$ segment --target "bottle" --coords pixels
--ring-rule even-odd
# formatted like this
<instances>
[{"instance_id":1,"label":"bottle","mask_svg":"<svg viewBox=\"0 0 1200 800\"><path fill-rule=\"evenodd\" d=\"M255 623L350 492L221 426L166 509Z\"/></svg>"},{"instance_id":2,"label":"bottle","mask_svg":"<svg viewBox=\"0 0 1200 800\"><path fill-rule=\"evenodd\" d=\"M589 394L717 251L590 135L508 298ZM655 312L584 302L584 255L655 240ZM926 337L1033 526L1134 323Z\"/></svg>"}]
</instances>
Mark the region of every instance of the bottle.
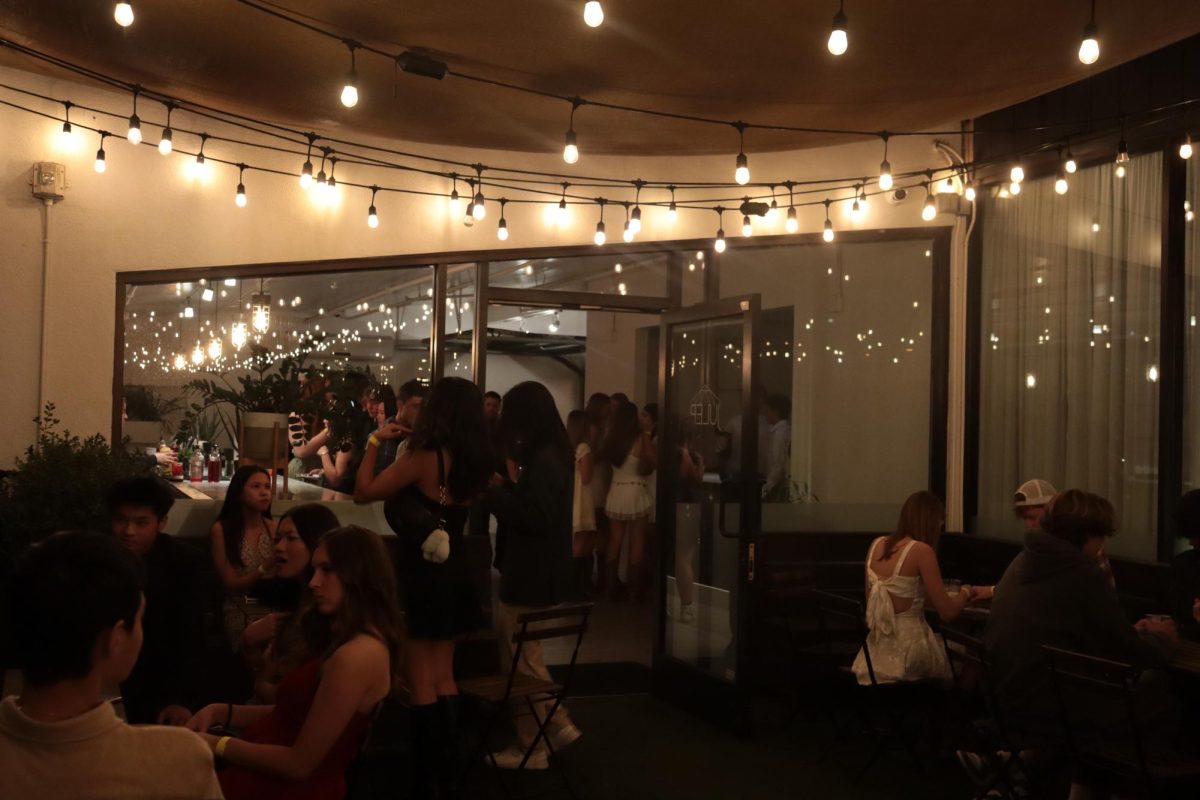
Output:
<instances>
[{"instance_id":1,"label":"bottle","mask_svg":"<svg viewBox=\"0 0 1200 800\"><path fill-rule=\"evenodd\" d=\"M208 456L208 473L207 480L212 483L217 483L221 481L221 459L214 447L214 451Z\"/></svg>"},{"instance_id":2,"label":"bottle","mask_svg":"<svg viewBox=\"0 0 1200 800\"><path fill-rule=\"evenodd\" d=\"M192 454L189 465L189 478L191 482L200 482L204 480L205 476L205 458L200 448L196 448Z\"/></svg>"}]
</instances>

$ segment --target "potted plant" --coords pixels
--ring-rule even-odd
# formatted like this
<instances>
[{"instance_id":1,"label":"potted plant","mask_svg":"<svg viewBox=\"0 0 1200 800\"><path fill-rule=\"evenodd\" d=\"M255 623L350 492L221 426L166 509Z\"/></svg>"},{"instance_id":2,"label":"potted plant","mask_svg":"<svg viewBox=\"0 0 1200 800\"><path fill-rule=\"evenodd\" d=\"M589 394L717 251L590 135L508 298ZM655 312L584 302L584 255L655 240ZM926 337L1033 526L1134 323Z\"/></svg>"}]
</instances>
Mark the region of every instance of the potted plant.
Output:
<instances>
[{"instance_id":1,"label":"potted plant","mask_svg":"<svg viewBox=\"0 0 1200 800\"><path fill-rule=\"evenodd\" d=\"M164 398L151 387L131 385L125 387L123 400L125 405L125 419L122 426L122 433L132 444L140 446L155 445L169 433L170 425L167 417L183 408L180 400Z\"/></svg>"}]
</instances>

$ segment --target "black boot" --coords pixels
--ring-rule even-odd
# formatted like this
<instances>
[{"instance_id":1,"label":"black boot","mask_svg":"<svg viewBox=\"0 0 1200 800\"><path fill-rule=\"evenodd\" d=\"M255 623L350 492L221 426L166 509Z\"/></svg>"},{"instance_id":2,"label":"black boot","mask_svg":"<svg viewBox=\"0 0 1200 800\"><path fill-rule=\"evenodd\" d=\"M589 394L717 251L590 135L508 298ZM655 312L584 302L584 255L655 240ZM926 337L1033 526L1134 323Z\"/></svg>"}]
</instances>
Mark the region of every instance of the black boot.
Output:
<instances>
[{"instance_id":1,"label":"black boot","mask_svg":"<svg viewBox=\"0 0 1200 800\"><path fill-rule=\"evenodd\" d=\"M437 779L441 800L458 800L460 796L461 762L460 753L461 747L459 725L461 709L459 695L444 695L438 697L438 707L441 719L442 740L437 762Z\"/></svg>"},{"instance_id":2,"label":"black boot","mask_svg":"<svg viewBox=\"0 0 1200 800\"><path fill-rule=\"evenodd\" d=\"M438 783L439 755L442 749L442 717L440 704L414 705L410 707L412 735L412 797L416 800L441 800Z\"/></svg>"}]
</instances>

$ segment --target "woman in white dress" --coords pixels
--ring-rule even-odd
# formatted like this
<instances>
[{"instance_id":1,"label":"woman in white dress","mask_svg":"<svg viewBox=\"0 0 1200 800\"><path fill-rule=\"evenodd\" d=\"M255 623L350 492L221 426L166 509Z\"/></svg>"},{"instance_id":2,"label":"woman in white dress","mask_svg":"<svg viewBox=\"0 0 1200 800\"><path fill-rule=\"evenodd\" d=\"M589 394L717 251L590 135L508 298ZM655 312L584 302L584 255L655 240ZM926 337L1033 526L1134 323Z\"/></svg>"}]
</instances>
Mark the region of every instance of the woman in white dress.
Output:
<instances>
[{"instance_id":1,"label":"woman in white dress","mask_svg":"<svg viewBox=\"0 0 1200 800\"><path fill-rule=\"evenodd\" d=\"M596 549L596 515L590 485L594 478L594 456L589 443L590 421L585 411L577 410L569 413L566 427L571 444L574 449L574 483L572 521L573 529L573 555L577 587L582 597L590 598L592 594L592 576L594 564L593 560Z\"/></svg>"},{"instance_id":2,"label":"woman in white dress","mask_svg":"<svg viewBox=\"0 0 1200 800\"><path fill-rule=\"evenodd\" d=\"M613 471L605 508L610 527L605 566L605 581L613 598L619 598L623 591L618 581L617 572L623 543L628 533L629 549L626 575L628 584L639 595L641 591L640 573L643 565L646 536L651 508L651 500L647 477L656 467L656 451L648 435L640 428L637 406L626 401L618 406L613 418L609 434L603 446L603 457L612 465Z\"/></svg>"},{"instance_id":3,"label":"woman in white dress","mask_svg":"<svg viewBox=\"0 0 1200 800\"><path fill-rule=\"evenodd\" d=\"M927 600L944 621L954 620L971 601L972 588L964 585L956 595L949 595L943 585L936 550L944 523L944 508L940 500L927 490L910 495L903 506L895 533L877 539L871 544L866 561L866 619L869 630L866 643L876 683L886 683L932 679L948 680L951 676L943 644L925 619L925 605ZM864 651L860 649L852 668L859 683L866 686L872 683Z\"/></svg>"}]
</instances>

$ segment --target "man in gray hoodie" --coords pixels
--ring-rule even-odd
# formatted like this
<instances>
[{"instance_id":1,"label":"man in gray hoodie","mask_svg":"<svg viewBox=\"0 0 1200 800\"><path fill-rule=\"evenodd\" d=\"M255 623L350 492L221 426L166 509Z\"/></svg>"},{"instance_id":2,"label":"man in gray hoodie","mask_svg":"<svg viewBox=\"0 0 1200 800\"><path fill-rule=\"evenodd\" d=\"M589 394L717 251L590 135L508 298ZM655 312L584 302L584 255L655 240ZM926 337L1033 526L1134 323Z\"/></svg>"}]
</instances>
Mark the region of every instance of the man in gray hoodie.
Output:
<instances>
[{"instance_id":1,"label":"man in gray hoodie","mask_svg":"<svg viewBox=\"0 0 1200 800\"><path fill-rule=\"evenodd\" d=\"M1095 554L1114 531L1113 506L1101 496L1070 489L1052 498L1039 529L1027 532L1023 548L997 585L984 640L993 671L991 676L1008 726L1023 746L1036 747L1062 740L1059 708L1042 646L1049 645L1145 667L1163 666L1178 637L1173 623L1143 620L1136 627L1128 622L1110 581L1096 564ZM1093 702L1086 707L1092 724L1079 726L1099 736L1123 723L1125 709Z\"/></svg>"}]
</instances>

